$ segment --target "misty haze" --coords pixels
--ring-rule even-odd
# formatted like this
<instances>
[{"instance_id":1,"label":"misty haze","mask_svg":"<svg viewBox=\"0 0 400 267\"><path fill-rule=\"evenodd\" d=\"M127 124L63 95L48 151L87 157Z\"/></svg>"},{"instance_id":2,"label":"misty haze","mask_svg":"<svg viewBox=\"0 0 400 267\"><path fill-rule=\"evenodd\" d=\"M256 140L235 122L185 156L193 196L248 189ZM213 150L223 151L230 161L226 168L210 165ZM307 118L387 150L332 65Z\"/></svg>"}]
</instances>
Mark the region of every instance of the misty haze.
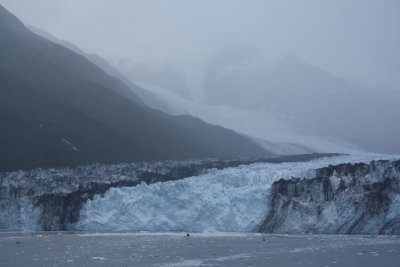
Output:
<instances>
[{"instance_id":1,"label":"misty haze","mask_svg":"<svg viewBox=\"0 0 400 267\"><path fill-rule=\"evenodd\" d=\"M333 1L201 0L121 0L117 1L97 0L0 0L0 266L270 266L396 266L400 259L400 29L400 2L394 0L374 1Z\"/></svg>"}]
</instances>

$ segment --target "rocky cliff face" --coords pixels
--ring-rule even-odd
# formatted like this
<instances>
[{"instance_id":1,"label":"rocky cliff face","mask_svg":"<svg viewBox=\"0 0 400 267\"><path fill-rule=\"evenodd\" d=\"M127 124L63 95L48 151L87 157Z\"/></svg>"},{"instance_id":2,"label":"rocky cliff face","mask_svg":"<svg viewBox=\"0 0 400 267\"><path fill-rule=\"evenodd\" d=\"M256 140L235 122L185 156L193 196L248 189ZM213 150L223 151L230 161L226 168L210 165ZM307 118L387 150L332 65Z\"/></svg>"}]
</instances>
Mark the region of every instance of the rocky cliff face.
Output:
<instances>
[{"instance_id":1,"label":"rocky cliff face","mask_svg":"<svg viewBox=\"0 0 400 267\"><path fill-rule=\"evenodd\" d=\"M343 164L316 169L316 178L310 179L293 178L289 180L281 180L274 182L270 190L269 205L268 213L259 230L260 232L275 233L289 233L293 234L306 233L331 234L400 234L400 161L373 161L368 164L363 163L355 164Z\"/></svg>"}]
</instances>

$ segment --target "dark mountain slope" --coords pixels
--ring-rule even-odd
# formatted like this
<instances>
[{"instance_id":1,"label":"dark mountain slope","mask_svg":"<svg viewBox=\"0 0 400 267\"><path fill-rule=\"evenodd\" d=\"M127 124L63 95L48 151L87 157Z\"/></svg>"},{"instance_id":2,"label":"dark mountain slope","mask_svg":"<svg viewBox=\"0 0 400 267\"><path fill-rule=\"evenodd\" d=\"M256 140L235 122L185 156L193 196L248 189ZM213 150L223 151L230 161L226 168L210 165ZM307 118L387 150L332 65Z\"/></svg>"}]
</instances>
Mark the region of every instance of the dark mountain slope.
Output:
<instances>
[{"instance_id":1,"label":"dark mountain slope","mask_svg":"<svg viewBox=\"0 0 400 267\"><path fill-rule=\"evenodd\" d=\"M97 161L102 162L109 162L109 154L117 161L121 161L129 156L128 150L134 148L124 137L102 124L89 118L83 114L66 106L60 102L52 99L34 90L11 75L0 69L0 78L2 86L0 93L0 122L2 126L0 130L0 144L1 150L0 170L7 170L20 168L25 169L41 166L62 166L66 164L79 164Z\"/></svg>"},{"instance_id":2,"label":"dark mountain slope","mask_svg":"<svg viewBox=\"0 0 400 267\"><path fill-rule=\"evenodd\" d=\"M83 164L93 162L111 163L115 162L130 161L193 158L194 157L263 156L267 155L266 151L246 138L223 128L209 125L199 120L189 117L174 117L149 108L121 81L108 75L85 58L64 47L32 33L14 16L0 6L0 143L0 170Z\"/></svg>"},{"instance_id":3,"label":"dark mountain slope","mask_svg":"<svg viewBox=\"0 0 400 267\"><path fill-rule=\"evenodd\" d=\"M128 79L122 74L112 66L104 59L96 54L87 53L83 51L75 45L69 42L62 40L57 39L56 37L47 32L29 25L29 29L34 33L49 40L54 43L61 45L69 49L78 54L83 56L92 63L109 75L121 81L139 97L144 103L152 108L159 110L168 112L172 111L172 110L168 103L159 98L147 90L140 87L135 84Z\"/></svg>"}]
</instances>

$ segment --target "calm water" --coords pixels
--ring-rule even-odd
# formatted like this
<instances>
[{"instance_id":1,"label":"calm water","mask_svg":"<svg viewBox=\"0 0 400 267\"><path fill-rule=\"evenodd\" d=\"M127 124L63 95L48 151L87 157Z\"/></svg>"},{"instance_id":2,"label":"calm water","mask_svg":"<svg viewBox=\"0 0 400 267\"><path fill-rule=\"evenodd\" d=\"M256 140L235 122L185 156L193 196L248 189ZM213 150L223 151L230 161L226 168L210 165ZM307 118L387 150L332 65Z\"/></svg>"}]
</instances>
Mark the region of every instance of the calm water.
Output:
<instances>
[{"instance_id":1,"label":"calm water","mask_svg":"<svg viewBox=\"0 0 400 267\"><path fill-rule=\"evenodd\" d=\"M280 235L245 234L192 234L188 236L184 233L168 233L162 234L138 233L44 233L0 233L0 266L283 266L316 266L320 267L349 266L375 266L398 267L400 260L400 236L359 236L325 235L290 236Z\"/></svg>"}]
</instances>

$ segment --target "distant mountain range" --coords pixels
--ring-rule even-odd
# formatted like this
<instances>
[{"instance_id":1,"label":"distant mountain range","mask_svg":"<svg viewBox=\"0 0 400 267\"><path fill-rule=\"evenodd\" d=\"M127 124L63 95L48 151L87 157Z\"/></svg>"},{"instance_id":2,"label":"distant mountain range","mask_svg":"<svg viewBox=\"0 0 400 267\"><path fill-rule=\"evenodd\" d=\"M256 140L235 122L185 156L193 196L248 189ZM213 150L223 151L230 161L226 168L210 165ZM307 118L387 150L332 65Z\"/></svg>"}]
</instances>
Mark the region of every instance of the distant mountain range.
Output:
<instances>
[{"instance_id":1,"label":"distant mountain range","mask_svg":"<svg viewBox=\"0 0 400 267\"><path fill-rule=\"evenodd\" d=\"M381 86L377 87L361 85L331 74L316 66L307 63L290 53L275 64L263 62L254 62L254 52L249 45L237 44L222 48L214 57L207 67L204 82L208 102L217 105L223 105L275 114L279 114L285 123L293 128L298 135L335 138L369 151L396 154L400 154L400 125L398 117L400 113L400 91Z\"/></svg>"},{"instance_id":2,"label":"distant mountain range","mask_svg":"<svg viewBox=\"0 0 400 267\"><path fill-rule=\"evenodd\" d=\"M41 167L69 166L96 162L111 163L150 160L179 159L207 157L267 156L271 154L244 136L218 126L211 125L191 116L174 116L149 108L132 89L122 81L108 74L81 55L63 46L35 34L4 8L0 5L0 170L27 169Z\"/></svg>"},{"instance_id":3,"label":"distant mountain range","mask_svg":"<svg viewBox=\"0 0 400 267\"><path fill-rule=\"evenodd\" d=\"M225 106L216 106L204 104L193 101L190 96L190 89L177 86L179 90L173 89L172 84L168 85L174 81L185 80L184 78L178 79L179 75L172 75L172 78L167 78L165 72L169 72L167 67L160 71L150 72L143 64L138 64L132 67L128 64L125 66L121 63L115 68L104 59L95 54L87 53L68 41L62 40L45 31L29 25L29 29L35 33L58 44L62 45L85 57L91 62L108 74L122 81L133 91L139 96L144 103L153 108L174 115L191 115L199 118L213 125L218 125L236 131L249 137L268 151L278 155L288 155L303 154L317 152L329 152L336 151L343 152L340 147L335 147L336 150L331 148L337 144L329 144L329 147L321 147L320 143L314 144L316 140L310 140L314 143L309 148L310 142L304 145L296 144L296 137L292 136L293 140L283 142L269 139L276 135L281 136L288 133L276 118L266 116L258 112L250 112L236 108ZM170 72L175 72L171 68Z\"/></svg>"}]
</instances>

